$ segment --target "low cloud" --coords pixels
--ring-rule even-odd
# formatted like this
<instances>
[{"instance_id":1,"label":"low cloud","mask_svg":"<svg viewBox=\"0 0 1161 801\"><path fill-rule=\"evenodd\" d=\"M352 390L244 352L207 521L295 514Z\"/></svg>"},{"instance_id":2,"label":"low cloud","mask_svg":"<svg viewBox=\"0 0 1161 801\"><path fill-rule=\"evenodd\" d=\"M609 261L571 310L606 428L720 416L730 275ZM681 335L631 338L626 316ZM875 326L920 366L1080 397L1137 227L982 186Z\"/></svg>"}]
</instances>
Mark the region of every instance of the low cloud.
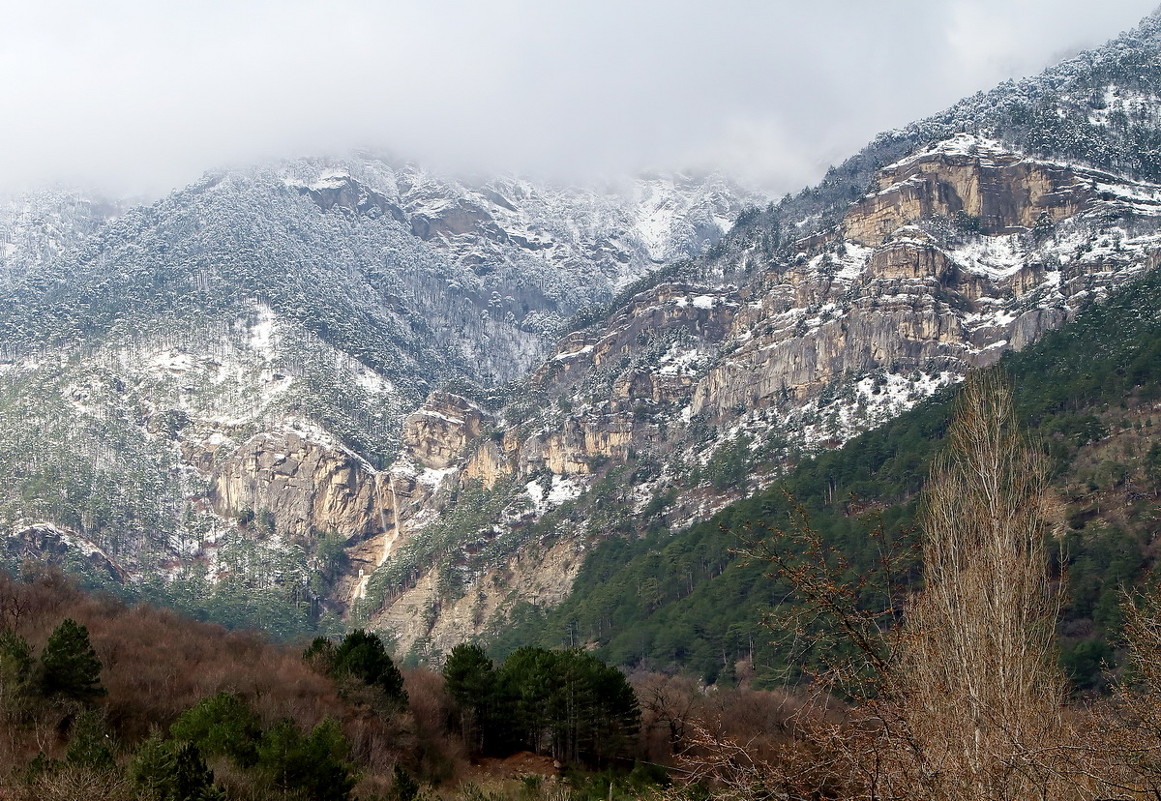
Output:
<instances>
[{"instance_id":1,"label":"low cloud","mask_svg":"<svg viewBox=\"0 0 1161 801\"><path fill-rule=\"evenodd\" d=\"M545 3L534 0L386 2L367 0L144 4L131 0L22 4L1 0L6 8L0 35L0 109L0 191L56 182L92 184L117 192L160 193L194 180L206 169L289 155L371 149L459 170L524 172L577 181L644 169L718 168L774 193L796 190L883 129L904 124L1006 78L1034 73L1062 56L1102 43L1152 11L1154 0L973 0L882 0L874 5L838 0L657 0Z\"/></svg>"}]
</instances>

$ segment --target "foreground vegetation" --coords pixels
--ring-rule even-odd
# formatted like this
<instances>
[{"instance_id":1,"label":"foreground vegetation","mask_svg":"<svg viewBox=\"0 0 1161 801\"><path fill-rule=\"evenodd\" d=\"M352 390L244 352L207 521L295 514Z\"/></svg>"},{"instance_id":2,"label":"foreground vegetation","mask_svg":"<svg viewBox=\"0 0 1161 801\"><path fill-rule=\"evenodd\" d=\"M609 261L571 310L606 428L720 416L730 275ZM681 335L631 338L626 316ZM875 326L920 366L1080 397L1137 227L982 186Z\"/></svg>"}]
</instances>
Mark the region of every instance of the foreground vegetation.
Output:
<instances>
[{"instance_id":1,"label":"foreground vegetation","mask_svg":"<svg viewBox=\"0 0 1161 801\"><path fill-rule=\"evenodd\" d=\"M447 791L472 773L471 757L505 758L523 751L545 754L551 776L553 757L580 771L612 770L627 774L641 751L637 698L624 675L582 652L525 649L496 666L477 649L459 649L443 674L427 669L399 671L379 636L355 630L336 642L319 637L306 648L272 644L259 635L196 622L167 611L86 594L52 569L28 564L21 578L0 574L0 798L57 799L265 799L391 799L409 801L421 792ZM571 786L582 789L591 780L578 777ZM483 738L478 723L487 720L488 736Z\"/></svg>"}]
</instances>

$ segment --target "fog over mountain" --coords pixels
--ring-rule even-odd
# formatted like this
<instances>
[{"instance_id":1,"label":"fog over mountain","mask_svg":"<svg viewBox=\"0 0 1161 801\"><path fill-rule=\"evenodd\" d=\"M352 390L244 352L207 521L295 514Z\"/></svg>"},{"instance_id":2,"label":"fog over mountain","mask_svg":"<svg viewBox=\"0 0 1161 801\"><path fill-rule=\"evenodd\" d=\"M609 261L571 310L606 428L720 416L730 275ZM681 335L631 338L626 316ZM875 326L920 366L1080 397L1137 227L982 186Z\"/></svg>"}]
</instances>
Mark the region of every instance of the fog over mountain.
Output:
<instances>
[{"instance_id":1,"label":"fog over mountain","mask_svg":"<svg viewBox=\"0 0 1161 801\"><path fill-rule=\"evenodd\" d=\"M903 124L1005 78L1023 76L1130 27L1154 6L1154 0L1025 0L1016 3L997 0L888 0L874 4L687 0L545 4L522 0L325 4L311 0L242 4L151 5L116 0L96 6L60 0L36 4L5 3L0 39L0 104L9 123L0 133L0 192L58 181L155 196L196 179L206 169L274 157L368 148L459 170L537 174L573 181L646 169L720 168L772 193L796 191L881 129Z\"/></svg>"}]
</instances>

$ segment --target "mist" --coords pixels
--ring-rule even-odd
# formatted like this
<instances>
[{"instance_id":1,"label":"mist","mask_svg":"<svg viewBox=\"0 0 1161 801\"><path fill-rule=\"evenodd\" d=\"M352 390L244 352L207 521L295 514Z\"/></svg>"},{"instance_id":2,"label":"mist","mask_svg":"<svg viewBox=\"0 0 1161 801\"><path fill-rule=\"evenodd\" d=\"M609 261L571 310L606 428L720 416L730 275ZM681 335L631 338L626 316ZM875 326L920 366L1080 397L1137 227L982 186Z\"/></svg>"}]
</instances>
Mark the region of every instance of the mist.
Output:
<instances>
[{"instance_id":1,"label":"mist","mask_svg":"<svg viewBox=\"0 0 1161 801\"><path fill-rule=\"evenodd\" d=\"M886 0L871 4L834 0L656 0L543 3L526 0L379 2L364 0L142 4L135 1L5 3L0 34L0 193L64 182L118 194L156 196L195 180L205 171L283 157L367 150L459 172L515 172L563 181L590 181L645 170L719 170L774 195L801 188L882 130L906 124L1010 77L1028 75L1130 28L1152 10L1157 0Z\"/></svg>"}]
</instances>

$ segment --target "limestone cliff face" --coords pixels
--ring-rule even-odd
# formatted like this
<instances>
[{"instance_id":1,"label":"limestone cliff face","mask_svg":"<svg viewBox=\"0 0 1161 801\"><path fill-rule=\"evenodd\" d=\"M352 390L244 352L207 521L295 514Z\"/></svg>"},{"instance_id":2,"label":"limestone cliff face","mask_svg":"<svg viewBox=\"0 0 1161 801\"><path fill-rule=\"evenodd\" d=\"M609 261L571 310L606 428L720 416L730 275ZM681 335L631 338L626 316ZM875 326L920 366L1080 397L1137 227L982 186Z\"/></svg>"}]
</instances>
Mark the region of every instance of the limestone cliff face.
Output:
<instances>
[{"instance_id":1,"label":"limestone cliff face","mask_svg":"<svg viewBox=\"0 0 1161 801\"><path fill-rule=\"evenodd\" d=\"M1157 264L1159 250L1148 234L1101 246L1111 218L1156 213L1161 207L1161 190L1094 171L1028 159L988 141L957 137L882 170L876 192L850 205L837 229L802 242L796 258L771 262L745 286L710 289L680 282L662 284L637 296L599 328L568 335L528 382L549 407L519 426L500 427L468 451L462 476L493 486L501 477L544 473L581 477L641 455L661 458L680 441L683 423L696 415L724 429L746 416L768 412L786 415L847 383L875 373L911 383L917 376L937 377L925 391L996 359L1006 349L1023 347L1069 319L1088 299Z\"/></svg>"},{"instance_id":2,"label":"limestone cliff face","mask_svg":"<svg viewBox=\"0 0 1161 801\"><path fill-rule=\"evenodd\" d=\"M536 434L523 442L519 452L518 470L526 474L542 468L556 475L587 474L593 472L594 467L607 460L626 461L633 436L632 416L614 413L606 415L591 415L566 420L559 429Z\"/></svg>"},{"instance_id":3,"label":"limestone cliff face","mask_svg":"<svg viewBox=\"0 0 1161 801\"><path fill-rule=\"evenodd\" d=\"M983 140L967 145L961 137L884 169L878 177L879 190L850 206L837 230L803 243L806 250L789 266L769 272L754 288L747 307L734 319L728 340L736 344L706 373L693 392L692 411L722 422L739 413L803 403L839 381L870 373L962 375L969 368L994 362L1004 350L1023 347L1069 319L1095 293L1106 291L1157 263L1157 245L1147 237L1138 238L1130 252L1095 252L1091 244L1121 215L1156 215L1158 190L1097 172L1030 160Z\"/></svg>"},{"instance_id":4,"label":"limestone cliff face","mask_svg":"<svg viewBox=\"0 0 1161 801\"><path fill-rule=\"evenodd\" d=\"M1029 160L985 141L971 140L958 147L955 139L930 152L923 153L881 170L877 178L877 190L857 203L845 217L842 228L846 238L866 246L879 246L901 226L919 219L967 215L984 234L1009 233L1029 229L1038 224L1055 223L1079 213L1095 195L1095 177L1067 166Z\"/></svg>"},{"instance_id":5,"label":"limestone cliff face","mask_svg":"<svg viewBox=\"0 0 1161 801\"><path fill-rule=\"evenodd\" d=\"M404 650L422 641L434 652L446 654L456 645L471 637L482 635L516 605L523 602L549 607L559 604L567 595L583 562L583 552L575 542L567 541L547 547L536 546L517 552L506 564L480 576L473 590L453 600L441 598L439 587L440 578L438 569L428 572L373 618L374 627L390 630Z\"/></svg>"},{"instance_id":6,"label":"limestone cliff face","mask_svg":"<svg viewBox=\"0 0 1161 801\"><path fill-rule=\"evenodd\" d=\"M257 513L268 511L273 515L276 532L294 537L333 531L347 538L363 538L384 528L384 517L390 505L371 466L346 449L309 438L292 429L259 433L245 442L227 459L216 467L212 476L209 497L215 511L225 517L235 517L245 510Z\"/></svg>"},{"instance_id":7,"label":"limestone cliff face","mask_svg":"<svg viewBox=\"0 0 1161 801\"><path fill-rule=\"evenodd\" d=\"M444 469L461 456L467 443L478 437L492 421L492 417L466 398L444 392L432 392L420 409L405 418L403 429L403 444L412 457L423 466L434 469Z\"/></svg>"},{"instance_id":8,"label":"limestone cliff face","mask_svg":"<svg viewBox=\"0 0 1161 801\"><path fill-rule=\"evenodd\" d=\"M512 474L514 461L513 454L519 444L517 436L505 435L499 442L489 439L482 442L467 454L466 463L463 469L463 477L467 480L481 482L484 487L491 488L501 479Z\"/></svg>"},{"instance_id":9,"label":"limestone cliff face","mask_svg":"<svg viewBox=\"0 0 1161 801\"><path fill-rule=\"evenodd\" d=\"M657 426L649 419L659 410L685 404L696 383L690 360L707 360L727 333L738 303L734 290L714 290L682 283L665 284L636 296L595 335L579 332L562 339L555 352L529 379L529 391L550 401L566 398L567 404L538 412L533 423L496 432L494 436L476 444L466 455L464 478L478 478L490 487L501 477L546 472L559 476L590 475L606 463L624 463L637 448L648 448L658 437Z\"/></svg>"},{"instance_id":10,"label":"limestone cliff face","mask_svg":"<svg viewBox=\"0 0 1161 801\"><path fill-rule=\"evenodd\" d=\"M731 289L712 289L681 282L661 284L634 297L596 332L577 332L569 335L558 344L553 355L534 371L529 382L532 387L558 396L599 371L613 371L631 381L624 371L645 346L652 345L680 331L691 340L703 343L718 343L726 336L737 300ZM679 379L668 383L663 380L658 383L658 394L667 394L665 387L682 384Z\"/></svg>"}]
</instances>

